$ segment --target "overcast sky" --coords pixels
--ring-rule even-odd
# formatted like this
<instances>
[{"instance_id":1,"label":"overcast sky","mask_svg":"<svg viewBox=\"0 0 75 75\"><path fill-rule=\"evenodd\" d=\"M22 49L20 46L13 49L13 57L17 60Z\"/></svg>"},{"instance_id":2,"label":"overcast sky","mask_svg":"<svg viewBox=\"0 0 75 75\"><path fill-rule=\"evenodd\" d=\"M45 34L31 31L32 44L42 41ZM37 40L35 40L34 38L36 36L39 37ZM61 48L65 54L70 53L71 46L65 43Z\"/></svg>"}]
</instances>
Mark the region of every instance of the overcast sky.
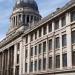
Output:
<instances>
[{"instance_id":1,"label":"overcast sky","mask_svg":"<svg viewBox=\"0 0 75 75\"><path fill-rule=\"evenodd\" d=\"M0 40L2 40L5 36L8 30L8 28L10 24L9 18L12 12L12 10L16 0L0 0ZM64 6L69 0L36 0L37 3L39 8L40 13L42 16L43 17L47 16L47 15L56 10L56 8Z\"/></svg>"}]
</instances>

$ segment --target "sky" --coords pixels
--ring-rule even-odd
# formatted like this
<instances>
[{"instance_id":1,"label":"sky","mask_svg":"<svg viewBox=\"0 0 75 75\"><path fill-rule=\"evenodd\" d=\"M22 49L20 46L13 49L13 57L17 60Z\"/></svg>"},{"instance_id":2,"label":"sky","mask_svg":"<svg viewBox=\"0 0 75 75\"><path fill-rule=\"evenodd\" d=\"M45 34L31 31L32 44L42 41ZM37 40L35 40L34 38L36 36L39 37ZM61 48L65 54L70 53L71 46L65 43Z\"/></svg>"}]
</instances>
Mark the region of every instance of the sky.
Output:
<instances>
[{"instance_id":1,"label":"sky","mask_svg":"<svg viewBox=\"0 0 75 75\"><path fill-rule=\"evenodd\" d=\"M10 18L9 20L11 13L12 15L13 7L14 5L16 0L0 0L0 42L4 37L5 39L6 34L8 31L8 30L10 23ZM36 1L38 5L39 11L42 16L43 17L44 17L56 10L56 8L60 8L64 6L69 0L36 0Z\"/></svg>"}]
</instances>

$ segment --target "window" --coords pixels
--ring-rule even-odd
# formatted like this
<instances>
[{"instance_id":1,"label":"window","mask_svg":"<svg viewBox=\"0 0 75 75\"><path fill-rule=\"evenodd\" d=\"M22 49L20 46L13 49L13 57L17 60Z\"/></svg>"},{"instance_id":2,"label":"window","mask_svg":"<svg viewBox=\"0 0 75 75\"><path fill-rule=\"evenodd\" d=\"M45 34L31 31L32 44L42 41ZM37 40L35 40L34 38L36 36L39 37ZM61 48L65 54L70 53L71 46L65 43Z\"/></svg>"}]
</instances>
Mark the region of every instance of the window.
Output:
<instances>
[{"instance_id":1,"label":"window","mask_svg":"<svg viewBox=\"0 0 75 75\"><path fill-rule=\"evenodd\" d=\"M56 50L58 48L60 48L60 43L59 38L58 36L55 40L55 46Z\"/></svg>"},{"instance_id":2,"label":"window","mask_svg":"<svg viewBox=\"0 0 75 75\"><path fill-rule=\"evenodd\" d=\"M66 25L66 17L64 16L61 18L62 22L62 27Z\"/></svg>"},{"instance_id":3,"label":"window","mask_svg":"<svg viewBox=\"0 0 75 75\"><path fill-rule=\"evenodd\" d=\"M20 49L20 43L17 43L17 51L21 50Z\"/></svg>"},{"instance_id":4,"label":"window","mask_svg":"<svg viewBox=\"0 0 75 75\"><path fill-rule=\"evenodd\" d=\"M49 32L53 31L52 30L52 23L49 23L48 28Z\"/></svg>"},{"instance_id":5,"label":"window","mask_svg":"<svg viewBox=\"0 0 75 75\"><path fill-rule=\"evenodd\" d=\"M19 54L17 54L17 64L19 64Z\"/></svg>"},{"instance_id":6,"label":"window","mask_svg":"<svg viewBox=\"0 0 75 75\"><path fill-rule=\"evenodd\" d=\"M25 54L25 58L27 58L28 54L28 49L26 47Z\"/></svg>"},{"instance_id":7,"label":"window","mask_svg":"<svg viewBox=\"0 0 75 75\"><path fill-rule=\"evenodd\" d=\"M43 35L47 34L47 27L45 25L43 28Z\"/></svg>"},{"instance_id":8,"label":"window","mask_svg":"<svg viewBox=\"0 0 75 75\"><path fill-rule=\"evenodd\" d=\"M46 52L46 42L47 41L43 42L43 52Z\"/></svg>"},{"instance_id":9,"label":"window","mask_svg":"<svg viewBox=\"0 0 75 75\"><path fill-rule=\"evenodd\" d=\"M31 62L30 65L30 72L33 72L33 62Z\"/></svg>"},{"instance_id":10,"label":"window","mask_svg":"<svg viewBox=\"0 0 75 75\"><path fill-rule=\"evenodd\" d=\"M64 35L62 35L62 47L65 47L67 44L66 34Z\"/></svg>"},{"instance_id":11,"label":"window","mask_svg":"<svg viewBox=\"0 0 75 75\"><path fill-rule=\"evenodd\" d=\"M59 29L59 20L56 20L55 23L55 30Z\"/></svg>"},{"instance_id":12,"label":"window","mask_svg":"<svg viewBox=\"0 0 75 75\"><path fill-rule=\"evenodd\" d=\"M75 11L72 11L71 14L71 22L75 21Z\"/></svg>"},{"instance_id":13,"label":"window","mask_svg":"<svg viewBox=\"0 0 75 75\"><path fill-rule=\"evenodd\" d=\"M28 43L28 34L25 39L26 43Z\"/></svg>"},{"instance_id":14,"label":"window","mask_svg":"<svg viewBox=\"0 0 75 75\"><path fill-rule=\"evenodd\" d=\"M75 66L75 51L73 51L72 54L72 65Z\"/></svg>"},{"instance_id":15,"label":"window","mask_svg":"<svg viewBox=\"0 0 75 75\"><path fill-rule=\"evenodd\" d=\"M60 55L57 55L56 58L56 68L60 68Z\"/></svg>"},{"instance_id":16,"label":"window","mask_svg":"<svg viewBox=\"0 0 75 75\"><path fill-rule=\"evenodd\" d=\"M43 70L47 69L46 68L46 58L43 58Z\"/></svg>"},{"instance_id":17,"label":"window","mask_svg":"<svg viewBox=\"0 0 75 75\"><path fill-rule=\"evenodd\" d=\"M38 64L38 69L41 70L41 59L39 59Z\"/></svg>"},{"instance_id":18,"label":"window","mask_svg":"<svg viewBox=\"0 0 75 75\"><path fill-rule=\"evenodd\" d=\"M33 33L31 33L31 41L33 41Z\"/></svg>"},{"instance_id":19,"label":"window","mask_svg":"<svg viewBox=\"0 0 75 75\"><path fill-rule=\"evenodd\" d=\"M41 37L42 33L42 28L40 28L39 31L39 37Z\"/></svg>"},{"instance_id":20,"label":"window","mask_svg":"<svg viewBox=\"0 0 75 75\"><path fill-rule=\"evenodd\" d=\"M27 15L27 23L29 23L29 15Z\"/></svg>"},{"instance_id":21,"label":"window","mask_svg":"<svg viewBox=\"0 0 75 75\"><path fill-rule=\"evenodd\" d=\"M33 47L31 47L31 50L30 55L33 56Z\"/></svg>"},{"instance_id":22,"label":"window","mask_svg":"<svg viewBox=\"0 0 75 75\"><path fill-rule=\"evenodd\" d=\"M49 42L49 50L52 50L52 39L50 39Z\"/></svg>"},{"instance_id":23,"label":"window","mask_svg":"<svg viewBox=\"0 0 75 75\"><path fill-rule=\"evenodd\" d=\"M75 42L75 31L72 31L72 44L74 44Z\"/></svg>"},{"instance_id":24,"label":"window","mask_svg":"<svg viewBox=\"0 0 75 75\"><path fill-rule=\"evenodd\" d=\"M25 72L27 72L27 63L25 63Z\"/></svg>"},{"instance_id":25,"label":"window","mask_svg":"<svg viewBox=\"0 0 75 75\"><path fill-rule=\"evenodd\" d=\"M35 46L35 55L37 55L37 46Z\"/></svg>"},{"instance_id":26,"label":"window","mask_svg":"<svg viewBox=\"0 0 75 75\"><path fill-rule=\"evenodd\" d=\"M42 44L39 44L39 55L41 52L41 48Z\"/></svg>"},{"instance_id":27,"label":"window","mask_svg":"<svg viewBox=\"0 0 75 75\"><path fill-rule=\"evenodd\" d=\"M37 39L37 31L35 31L35 39Z\"/></svg>"},{"instance_id":28,"label":"window","mask_svg":"<svg viewBox=\"0 0 75 75\"><path fill-rule=\"evenodd\" d=\"M19 66L16 66L15 75L19 75ZM12 73L12 72L11 71L11 73Z\"/></svg>"},{"instance_id":29,"label":"window","mask_svg":"<svg viewBox=\"0 0 75 75\"><path fill-rule=\"evenodd\" d=\"M63 55L63 67L67 67L67 53L66 53L64 54Z\"/></svg>"},{"instance_id":30,"label":"window","mask_svg":"<svg viewBox=\"0 0 75 75\"><path fill-rule=\"evenodd\" d=\"M49 69L53 68L52 67L52 57L49 57Z\"/></svg>"},{"instance_id":31,"label":"window","mask_svg":"<svg viewBox=\"0 0 75 75\"><path fill-rule=\"evenodd\" d=\"M34 68L36 72L37 70L37 61L35 61L35 63Z\"/></svg>"},{"instance_id":32,"label":"window","mask_svg":"<svg viewBox=\"0 0 75 75\"><path fill-rule=\"evenodd\" d=\"M25 24L25 15L23 15L23 24Z\"/></svg>"}]
</instances>

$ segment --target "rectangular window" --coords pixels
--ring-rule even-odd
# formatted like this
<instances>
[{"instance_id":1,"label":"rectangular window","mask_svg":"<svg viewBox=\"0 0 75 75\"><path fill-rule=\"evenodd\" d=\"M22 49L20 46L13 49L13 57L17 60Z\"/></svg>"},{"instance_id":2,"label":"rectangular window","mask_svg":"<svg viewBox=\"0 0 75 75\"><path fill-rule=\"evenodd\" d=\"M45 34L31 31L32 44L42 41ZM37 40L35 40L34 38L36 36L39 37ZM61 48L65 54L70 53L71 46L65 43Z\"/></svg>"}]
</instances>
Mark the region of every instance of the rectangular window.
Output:
<instances>
[{"instance_id":1,"label":"rectangular window","mask_svg":"<svg viewBox=\"0 0 75 75\"><path fill-rule=\"evenodd\" d=\"M43 35L47 34L47 26L44 26L43 29Z\"/></svg>"},{"instance_id":2,"label":"rectangular window","mask_svg":"<svg viewBox=\"0 0 75 75\"><path fill-rule=\"evenodd\" d=\"M55 30L59 29L59 20L56 20L55 23Z\"/></svg>"},{"instance_id":3,"label":"rectangular window","mask_svg":"<svg viewBox=\"0 0 75 75\"><path fill-rule=\"evenodd\" d=\"M35 46L35 55L37 55L37 46Z\"/></svg>"},{"instance_id":4,"label":"rectangular window","mask_svg":"<svg viewBox=\"0 0 75 75\"><path fill-rule=\"evenodd\" d=\"M19 66L16 66L15 75L19 75ZM10 73L12 73L11 70Z\"/></svg>"},{"instance_id":5,"label":"rectangular window","mask_svg":"<svg viewBox=\"0 0 75 75\"><path fill-rule=\"evenodd\" d=\"M38 69L41 70L41 64L42 66L41 62L41 59L39 59L38 64Z\"/></svg>"},{"instance_id":6,"label":"rectangular window","mask_svg":"<svg viewBox=\"0 0 75 75\"><path fill-rule=\"evenodd\" d=\"M33 33L31 33L31 41L33 41Z\"/></svg>"},{"instance_id":7,"label":"rectangular window","mask_svg":"<svg viewBox=\"0 0 75 75\"><path fill-rule=\"evenodd\" d=\"M56 58L56 68L60 68L60 55L57 55Z\"/></svg>"},{"instance_id":8,"label":"rectangular window","mask_svg":"<svg viewBox=\"0 0 75 75\"><path fill-rule=\"evenodd\" d=\"M75 66L75 51L73 51L72 54L72 65Z\"/></svg>"},{"instance_id":9,"label":"rectangular window","mask_svg":"<svg viewBox=\"0 0 75 75\"><path fill-rule=\"evenodd\" d=\"M58 36L55 40L55 48L57 48L55 49L60 48L60 41Z\"/></svg>"},{"instance_id":10,"label":"rectangular window","mask_svg":"<svg viewBox=\"0 0 75 75\"><path fill-rule=\"evenodd\" d=\"M63 55L63 67L67 67L67 53L66 53L64 54Z\"/></svg>"},{"instance_id":11,"label":"rectangular window","mask_svg":"<svg viewBox=\"0 0 75 75\"><path fill-rule=\"evenodd\" d=\"M43 70L47 69L46 68L46 58L43 58Z\"/></svg>"},{"instance_id":12,"label":"rectangular window","mask_svg":"<svg viewBox=\"0 0 75 75\"><path fill-rule=\"evenodd\" d=\"M50 33L52 30L52 24L51 22L48 26L48 29Z\"/></svg>"},{"instance_id":13,"label":"rectangular window","mask_svg":"<svg viewBox=\"0 0 75 75\"><path fill-rule=\"evenodd\" d=\"M53 68L52 67L52 57L49 57L49 69Z\"/></svg>"},{"instance_id":14,"label":"rectangular window","mask_svg":"<svg viewBox=\"0 0 75 75\"><path fill-rule=\"evenodd\" d=\"M75 42L75 31L72 31L72 44L74 44Z\"/></svg>"},{"instance_id":15,"label":"rectangular window","mask_svg":"<svg viewBox=\"0 0 75 75\"><path fill-rule=\"evenodd\" d=\"M43 42L43 52L46 52L46 42L47 41Z\"/></svg>"},{"instance_id":16,"label":"rectangular window","mask_svg":"<svg viewBox=\"0 0 75 75\"><path fill-rule=\"evenodd\" d=\"M21 50L20 49L20 43L17 43L17 51Z\"/></svg>"},{"instance_id":17,"label":"rectangular window","mask_svg":"<svg viewBox=\"0 0 75 75\"><path fill-rule=\"evenodd\" d=\"M34 68L36 72L37 70L37 61L35 61L35 63Z\"/></svg>"},{"instance_id":18,"label":"rectangular window","mask_svg":"<svg viewBox=\"0 0 75 75\"><path fill-rule=\"evenodd\" d=\"M37 39L37 31L35 31L35 39Z\"/></svg>"},{"instance_id":19,"label":"rectangular window","mask_svg":"<svg viewBox=\"0 0 75 75\"><path fill-rule=\"evenodd\" d=\"M40 28L39 31L39 37L41 37L42 33L42 28Z\"/></svg>"},{"instance_id":20,"label":"rectangular window","mask_svg":"<svg viewBox=\"0 0 75 75\"><path fill-rule=\"evenodd\" d=\"M27 63L25 63L25 72L27 72Z\"/></svg>"},{"instance_id":21,"label":"rectangular window","mask_svg":"<svg viewBox=\"0 0 75 75\"><path fill-rule=\"evenodd\" d=\"M28 34L25 39L26 43L28 43Z\"/></svg>"},{"instance_id":22,"label":"rectangular window","mask_svg":"<svg viewBox=\"0 0 75 75\"><path fill-rule=\"evenodd\" d=\"M31 62L30 65L30 72L33 72L33 62Z\"/></svg>"},{"instance_id":23,"label":"rectangular window","mask_svg":"<svg viewBox=\"0 0 75 75\"><path fill-rule=\"evenodd\" d=\"M31 50L30 55L33 56L33 47L31 47Z\"/></svg>"},{"instance_id":24,"label":"rectangular window","mask_svg":"<svg viewBox=\"0 0 75 75\"><path fill-rule=\"evenodd\" d=\"M17 54L17 64L19 64L19 54Z\"/></svg>"},{"instance_id":25,"label":"rectangular window","mask_svg":"<svg viewBox=\"0 0 75 75\"><path fill-rule=\"evenodd\" d=\"M50 39L49 42L49 50L52 50L52 39Z\"/></svg>"},{"instance_id":26,"label":"rectangular window","mask_svg":"<svg viewBox=\"0 0 75 75\"><path fill-rule=\"evenodd\" d=\"M66 25L66 17L64 15L61 19L62 25L62 27Z\"/></svg>"},{"instance_id":27,"label":"rectangular window","mask_svg":"<svg viewBox=\"0 0 75 75\"><path fill-rule=\"evenodd\" d=\"M75 21L75 11L72 11L71 14L71 22Z\"/></svg>"},{"instance_id":28,"label":"rectangular window","mask_svg":"<svg viewBox=\"0 0 75 75\"><path fill-rule=\"evenodd\" d=\"M27 58L28 54L28 49L26 47L25 54L25 58Z\"/></svg>"},{"instance_id":29,"label":"rectangular window","mask_svg":"<svg viewBox=\"0 0 75 75\"><path fill-rule=\"evenodd\" d=\"M39 44L39 53L40 55L41 51L42 44Z\"/></svg>"},{"instance_id":30,"label":"rectangular window","mask_svg":"<svg viewBox=\"0 0 75 75\"><path fill-rule=\"evenodd\" d=\"M66 34L64 35L62 35L62 47L65 47L67 44Z\"/></svg>"}]
</instances>

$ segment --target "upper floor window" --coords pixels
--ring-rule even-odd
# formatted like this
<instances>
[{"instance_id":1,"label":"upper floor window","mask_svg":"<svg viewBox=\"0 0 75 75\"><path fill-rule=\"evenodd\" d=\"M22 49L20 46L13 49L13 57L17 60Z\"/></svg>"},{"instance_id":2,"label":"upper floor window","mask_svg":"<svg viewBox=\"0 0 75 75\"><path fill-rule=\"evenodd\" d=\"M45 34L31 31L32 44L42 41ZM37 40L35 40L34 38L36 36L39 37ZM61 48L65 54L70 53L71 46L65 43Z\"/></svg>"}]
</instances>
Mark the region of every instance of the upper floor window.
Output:
<instances>
[{"instance_id":1,"label":"upper floor window","mask_svg":"<svg viewBox=\"0 0 75 75\"><path fill-rule=\"evenodd\" d=\"M47 34L47 26L44 26L43 29L43 35Z\"/></svg>"},{"instance_id":2,"label":"upper floor window","mask_svg":"<svg viewBox=\"0 0 75 75\"><path fill-rule=\"evenodd\" d=\"M55 30L59 29L59 20L56 20L55 23L55 27L54 28Z\"/></svg>"},{"instance_id":3,"label":"upper floor window","mask_svg":"<svg viewBox=\"0 0 75 75\"><path fill-rule=\"evenodd\" d=\"M33 33L31 33L31 41L33 41Z\"/></svg>"},{"instance_id":4,"label":"upper floor window","mask_svg":"<svg viewBox=\"0 0 75 75\"><path fill-rule=\"evenodd\" d=\"M66 34L62 35L62 47L65 47L67 44Z\"/></svg>"},{"instance_id":5,"label":"upper floor window","mask_svg":"<svg viewBox=\"0 0 75 75\"><path fill-rule=\"evenodd\" d=\"M33 62L31 62L30 65L30 72L33 72Z\"/></svg>"},{"instance_id":6,"label":"upper floor window","mask_svg":"<svg viewBox=\"0 0 75 75\"><path fill-rule=\"evenodd\" d=\"M42 33L42 28L40 28L39 31L39 37L41 37Z\"/></svg>"},{"instance_id":7,"label":"upper floor window","mask_svg":"<svg viewBox=\"0 0 75 75\"><path fill-rule=\"evenodd\" d=\"M49 57L49 67L51 70L52 66L52 57Z\"/></svg>"},{"instance_id":8,"label":"upper floor window","mask_svg":"<svg viewBox=\"0 0 75 75\"><path fill-rule=\"evenodd\" d=\"M50 39L49 42L49 50L52 50L52 39Z\"/></svg>"},{"instance_id":9,"label":"upper floor window","mask_svg":"<svg viewBox=\"0 0 75 75\"><path fill-rule=\"evenodd\" d=\"M25 72L27 72L27 63L25 63Z\"/></svg>"},{"instance_id":10,"label":"upper floor window","mask_svg":"<svg viewBox=\"0 0 75 75\"><path fill-rule=\"evenodd\" d=\"M71 22L74 21L75 21L75 11L72 11L71 14Z\"/></svg>"},{"instance_id":11,"label":"upper floor window","mask_svg":"<svg viewBox=\"0 0 75 75\"><path fill-rule=\"evenodd\" d=\"M47 41L43 42L43 52L46 52L46 42Z\"/></svg>"},{"instance_id":12,"label":"upper floor window","mask_svg":"<svg viewBox=\"0 0 75 75\"><path fill-rule=\"evenodd\" d=\"M25 51L25 56L27 59L28 53L28 48L26 48Z\"/></svg>"},{"instance_id":13,"label":"upper floor window","mask_svg":"<svg viewBox=\"0 0 75 75\"><path fill-rule=\"evenodd\" d=\"M52 30L52 23L49 23L48 28L49 32L53 31Z\"/></svg>"},{"instance_id":14,"label":"upper floor window","mask_svg":"<svg viewBox=\"0 0 75 75\"><path fill-rule=\"evenodd\" d=\"M74 44L75 42L75 31L72 31L72 44Z\"/></svg>"},{"instance_id":15,"label":"upper floor window","mask_svg":"<svg viewBox=\"0 0 75 75\"><path fill-rule=\"evenodd\" d=\"M41 51L42 44L39 44L39 53L40 55Z\"/></svg>"},{"instance_id":16,"label":"upper floor window","mask_svg":"<svg viewBox=\"0 0 75 75\"><path fill-rule=\"evenodd\" d=\"M63 56L63 67L67 67L67 53L66 53L64 54L63 54L62 58Z\"/></svg>"},{"instance_id":17,"label":"upper floor window","mask_svg":"<svg viewBox=\"0 0 75 75\"><path fill-rule=\"evenodd\" d=\"M55 40L55 48L57 48L55 49L60 48L60 41L58 36Z\"/></svg>"},{"instance_id":18,"label":"upper floor window","mask_svg":"<svg viewBox=\"0 0 75 75\"><path fill-rule=\"evenodd\" d=\"M73 51L72 54L72 65L75 66L75 51Z\"/></svg>"},{"instance_id":19,"label":"upper floor window","mask_svg":"<svg viewBox=\"0 0 75 75\"><path fill-rule=\"evenodd\" d=\"M35 39L37 39L37 31L35 31Z\"/></svg>"},{"instance_id":20,"label":"upper floor window","mask_svg":"<svg viewBox=\"0 0 75 75\"><path fill-rule=\"evenodd\" d=\"M56 58L56 68L60 68L60 55L57 55Z\"/></svg>"},{"instance_id":21,"label":"upper floor window","mask_svg":"<svg viewBox=\"0 0 75 75\"><path fill-rule=\"evenodd\" d=\"M21 50L20 49L20 43L17 43L17 51Z\"/></svg>"},{"instance_id":22,"label":"upper floor window","mask_svg":"<svg viewBox=\"0 0 75 75\"><path fill-rule=\"evenodd\" d=\"M46 68L46 58L43 58L43 70L47 69Z\"/></svg>"},{"instance_id":23,"label":"upper floor window","mask_svg":"<svg viewBox=\"0 0 75 75\"><path fill-rule=\"evenodd\" d=\"M17 64L19 64L19 54L17 54Z\"/></svg>"},{"instance_id":24,"label":"upper floor window","mask_svg":"<svg viewBox=\"0 0 75 75\"><path fill-rule=\"evenodd\" d=\"M31 47L31 50L30 55L33 56L33 47Z\"/></svg>"},{"instance_id":25,"label":"upper floor window","mask_svg":"<svg viewBox=\"0 0 75 75\"><path fill-rule=\"evenodd\" d=\"M41 70L41 64L42 66L41 62L41 59L39 59L38 64L38 69Z\"/></svg>"},{"instance_id":26,"label":"upper floor window","mask_svg":"<svg viewBox=\"0 0 75 75\"><path fill-rule=\"evenodd\" d=\"M28 43L28 34L25 39L25 42Z\"/></svg>"},{"instance_id":27,"label":"upper floor window","mask_svg":"<svg viewBox=\"0 0 75 75\"><path fill-rule=\"evenodd\" d=\"M66 25L66 17L64 15L61 19L62 25L62 27Z\"/></svg>"},{"instance_id":28,"label":"upper floor window","mask_svg":"<svg viewBox=\"0 0 75 75\"><path fill-rule=\"evenodd\" d=\"M37 55L37 46L35 46L35 55Z\"/></svg>"},{"instance_id":29,"label":"upper floor window","mask_svg":"<svg viewBox=\"0 0 75 75\"><path fill-rule=\"evenodd\" d=\"M25 15L23 15L23 24L25 24Z\"/></svg>"},{"instance_id":30,"label":"upper floor window","mask_svg":"<svg viewBox=\"0 0 75 75\"><path fill-rule=\"evenodd\" d=\"M37 61L36 59L34 67L35 71L37 70Z\"/></svg>"}]
</instances>

